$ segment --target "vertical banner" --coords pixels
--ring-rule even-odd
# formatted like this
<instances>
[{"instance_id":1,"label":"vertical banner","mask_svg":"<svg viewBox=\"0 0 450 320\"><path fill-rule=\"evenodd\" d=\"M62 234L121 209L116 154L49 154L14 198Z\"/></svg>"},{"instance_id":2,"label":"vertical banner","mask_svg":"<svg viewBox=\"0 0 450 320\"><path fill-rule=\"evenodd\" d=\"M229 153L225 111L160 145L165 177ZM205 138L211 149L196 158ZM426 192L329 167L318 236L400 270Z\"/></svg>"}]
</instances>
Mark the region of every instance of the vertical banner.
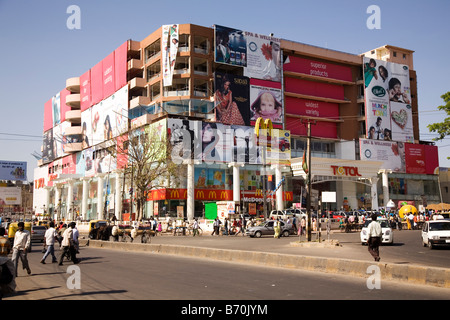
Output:
<instances>
[{"instance_id":1,"label":"vertical banner","mask_svg":"<svg viewBox=\"0 0 450 320\"><path fill-rule=\"evenodd\" d=\"M162 46L163 76L163 83L164 87L172 85L172 81L175 63L178 50L179 36L179 27L178 23L173 25L162 25Z\"/></svg>"},{"instance_id":2,"label":"vertical banner","mask_svg":"<svg viewBox=\"0 0 450 320\"><path fill-rule=\"evenodd\" d=\"M384 72L386 69L387 62L364 57L363 62L364 71L365 93L366 119L367 137L369 139L382 140L390 140L391 134L390 110L389 101L389 95L387 89L387 78Z\"/></svg>"},{"instance_id":3,"label":"vertical banner","mask_svg":"<svg viewBox=\"0 0 450 320\"><path fill-rule=\"evenodd\" d=\"M393 63L389 63L389 77L388 88L390 101L392 133L393 140L413 143L414 141L412 115L410 79L409 76L409 70L408 66Z\"/></svg>"},{"instance_id":4,"label":"vertical banner","mask_svg":"<svg viewBox=\"0 0 450 320\"><path fill-rule=\"evenodd\" d=\"M89 69L87 72L80 76L80 101L81 111L84 111L88 109L91 105L91 83L90 76L91 72Z\"/></svg>"},{"instance_id":5,"label":"vertical banner","mask_svg":"<svg viewBox=\"0 0 450 320\"><path fill-rule=\"evenodd\" d=\"M414 142L413 129L409 70L408 66L379 60L371 58L364 57L363 61L364 67L365 98L366 110L367 139L390 140L406 142Z\"/></svg>"},{"instance_id":6,"label":"vertical banner","mask_svg":"<svg viewBox=\"0 0 450 320\"><path fill-rule=\"evenodd\" d=\"M227 74L215 73L215 93L214 97L215 101L215 107L216 121L224 124L235 125L250 125L250 106L249 95L250 85L249 78Z\"/></svg>"},{"instance_id":7,"label":"vertical banner","mask_svg":"<svg viewBox=\"0 0 450 320\"><path fill-rule=\"evenodd\" d=\"M103 99L110 96L111 95L116 91L115 86L115 63L114 52L113 52L107 56L102 62L103 88Z\"/></svg>"},{"instance_id":8,"label":"vertical banner","mask_svg":"<svg viewBox=\"0 0 450 320\"><path fill-rule=\"evenodd\" d=\"M57 93L56 95L52 97L52 103L53 127L57 125L61 122L61 117L60 112L61 114L60 97L60 93Z\"/></svg>"}]
</instances>

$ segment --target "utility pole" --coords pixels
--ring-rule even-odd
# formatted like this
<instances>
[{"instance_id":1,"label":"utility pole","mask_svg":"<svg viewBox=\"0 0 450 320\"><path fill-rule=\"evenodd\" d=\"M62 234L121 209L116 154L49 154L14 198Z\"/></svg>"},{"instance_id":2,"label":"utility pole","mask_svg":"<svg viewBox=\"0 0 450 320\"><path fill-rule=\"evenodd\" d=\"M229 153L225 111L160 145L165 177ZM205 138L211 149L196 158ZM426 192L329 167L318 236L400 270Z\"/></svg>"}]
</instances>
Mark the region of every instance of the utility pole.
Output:
<instances>
[{"instance_id":1,"label":"utility pole","mask_svg":"<svg viewBox=\"0 0 450 320\"><path fill-rule=\"evenodd\" d=\"M312 189L311 180L311 122L316 122L308 119L303 121L307 123L307 148L306 153L307 151L307 182L306 180L307 200L306 206L307 212L307 241L310 242L312 238L312 223L311 200Z\"/></svg>"}]
</instances>

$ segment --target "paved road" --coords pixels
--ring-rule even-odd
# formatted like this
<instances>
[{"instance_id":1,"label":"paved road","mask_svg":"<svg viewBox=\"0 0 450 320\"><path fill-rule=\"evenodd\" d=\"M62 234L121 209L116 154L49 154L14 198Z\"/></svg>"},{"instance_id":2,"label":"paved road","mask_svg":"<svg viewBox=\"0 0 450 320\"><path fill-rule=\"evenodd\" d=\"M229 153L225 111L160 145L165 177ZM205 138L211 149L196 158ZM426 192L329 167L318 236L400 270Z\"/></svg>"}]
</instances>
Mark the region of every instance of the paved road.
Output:
<instances>
[{"instance_id":1,"label":"paved road","mask_svg":"<svg viewBox=\"0 0 450 320\"><path fill-rule=\"evenodd\" d=\"M120 252L116 250L83 247L81 251L82 262L75 266L80 274L80 288L70 289L73 263L67 263L63 266L50 263L43 265L38 262L42 255L36 251L28 255L33 273L29 276L21 269L17 278L18 294L4 300L182 300L194 300L201 305L200 300L230 300L241 304L245 300L323 300L346 299L354 300L365 299L401 300L412 299L448 299L449 289L426 286L415 286L382 280L379 289L369 289L366 279L347 276L265 267L236 263L209 261L208 260L139 252ZM226 239L201 239L205 241L220 241ZM181 311L172 309L168 311L174 315ZM188 304L181 304L176 305L182 307Z\"/></svg>"}]
</instances>

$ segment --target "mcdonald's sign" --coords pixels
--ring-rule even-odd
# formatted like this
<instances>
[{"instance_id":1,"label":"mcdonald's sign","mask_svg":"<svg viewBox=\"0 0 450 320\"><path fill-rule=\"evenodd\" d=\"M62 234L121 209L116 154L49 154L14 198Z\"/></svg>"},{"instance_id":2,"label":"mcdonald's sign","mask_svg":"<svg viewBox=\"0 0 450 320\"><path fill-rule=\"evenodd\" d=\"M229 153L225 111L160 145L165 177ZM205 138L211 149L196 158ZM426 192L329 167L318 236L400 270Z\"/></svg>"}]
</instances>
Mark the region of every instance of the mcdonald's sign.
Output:
<instances>
[{"instance_id":1,"label":"mcdonald's sign","mask_svg":"<svg viewBox=\"0 0 450 320\"><path fill-rule=\"evenodd\" d=\"M202 190L197 190L195 194L195 199L200 200L200 199L204 199L205 198L204 191Z\"/></svg>"},{"instance_id":2,"label":"mcdonald's sign","mask_svg":"<svg viewBox=\"0 0 450 320\"><path fill-rule=\"evenodd\" d=\"M216 191L209 191L208 198L210 200L216 199Z\"/></svg>"},{"instance_id":3,"label":"mcdonald's sign","mask_svg":"<svg viewBox=\"0 0 450 320\"><path fill-rule=\"evenodd\" d=\"M170 197L168 198L173 199L178 199L180 196L179 190L177 189L173 189L171 190L170 191Z\"/></svg>"},{"instance_id":4,"label":"mcdonald's sign","mask_svg":"<svg viewBox=\"0 0 450 320\"><path fill-rule=\"evenodd\" d=\"M228 195L226 191L224 190L222 190L220 194L220 199L222 200L226 200L228 199Z\"/></svg>"},{"instance_id":5,"label":"mcdonald's sign","mask_svg":"<svg viewBox=\"0 0 450 320\"><path fill-rule=\"evenodd\" d=\"M255 194L256 197L260 196L258 197L263 197L263 193L262 189L256 189Z\"/></svg>"},{"instance_id":6,"label":"mcdonald's sign","mask_svg":"<svg viewBox=\"0 0 450 320\"><path fill-rule=\"evenodd\" d=\"M284 192L286 202L287 201L292 201L293 199L293 192Z\"/></svg>"},{"instance_id":7,"label":"mcdonald's sign","mask_svg":"<svg viewBox=\"0 0 450 320\"><path fill-rule=\"evenodd\" d=\"M261 117L260 117L256 120L255 127L255 133L258 138L259 138L259 134L260 126L261 124L261 129L266 129L268 130L268 134L271 135L273 130L273 125L271 120L269 119L265 119L265 120ZM261 122L264 121L263 123Z\"/></svg>"}]
</instances>

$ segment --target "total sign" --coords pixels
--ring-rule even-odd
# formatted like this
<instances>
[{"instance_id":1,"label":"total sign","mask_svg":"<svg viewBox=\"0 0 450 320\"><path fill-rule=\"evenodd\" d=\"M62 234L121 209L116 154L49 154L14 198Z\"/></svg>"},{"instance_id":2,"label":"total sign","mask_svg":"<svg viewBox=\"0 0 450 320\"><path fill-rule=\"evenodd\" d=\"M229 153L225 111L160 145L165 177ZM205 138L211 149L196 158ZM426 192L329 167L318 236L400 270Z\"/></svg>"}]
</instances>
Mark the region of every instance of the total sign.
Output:
<instances>
[{"instance_id":1,"label":"total sign","mask_svg":"<svg viewBox=\"0 0 450 320\"><path fill-rule=\"evenodd\" d=\"M333 169L333 175L346 176L361 176L358 171L358 167L342 166L334 166L334 165L330 167Z\"/></svg>"}]
</instances>

